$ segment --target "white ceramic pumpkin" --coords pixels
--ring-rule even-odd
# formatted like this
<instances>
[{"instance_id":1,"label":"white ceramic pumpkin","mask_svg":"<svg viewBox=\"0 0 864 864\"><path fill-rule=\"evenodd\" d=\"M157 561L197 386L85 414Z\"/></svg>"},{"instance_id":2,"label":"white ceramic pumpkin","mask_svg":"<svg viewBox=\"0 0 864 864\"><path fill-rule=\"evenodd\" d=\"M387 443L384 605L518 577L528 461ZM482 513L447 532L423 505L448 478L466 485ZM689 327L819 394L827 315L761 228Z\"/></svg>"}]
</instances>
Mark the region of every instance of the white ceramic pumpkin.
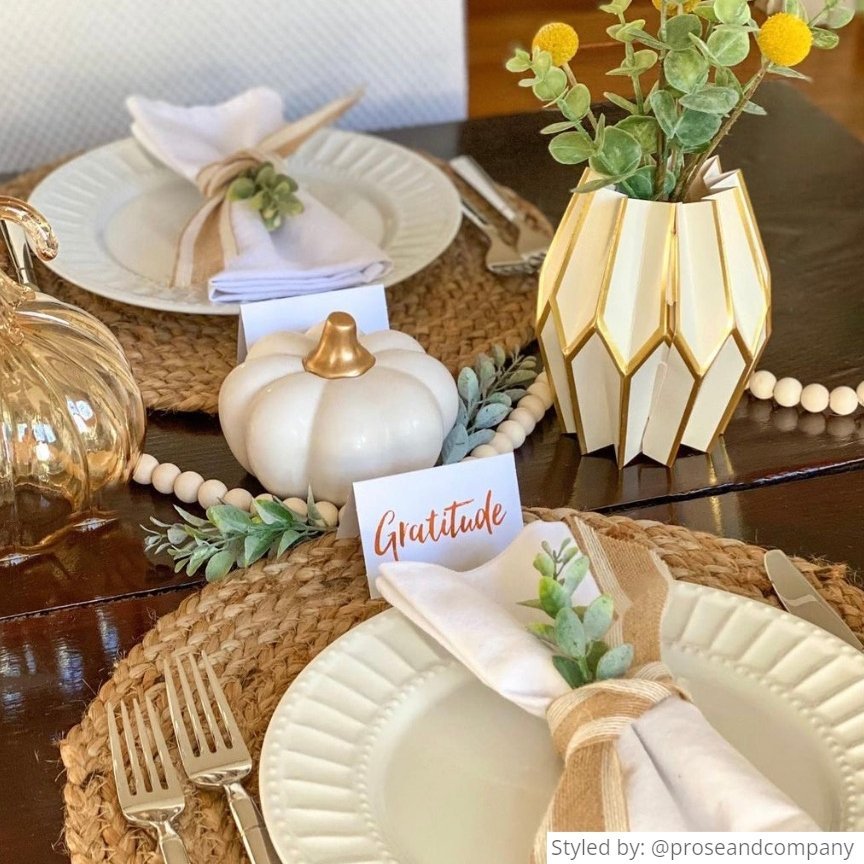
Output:
<instances>
[{"instance_id":1,"label":"white ceramic pumpkin","mask_svg":"<svg viewBox=\"0 0 864 864\"><path fill-rule=\"evenodd\" d=\"M335 312L320 326L306 333L278 332L263 338L252 347L245 362L233 370L224 381L219 395L219 416L223 432L234 457L274 495L305 497L310 487L316 498L342 505L347 500L352 482L434 466L444 439L456 420L459 399L454 379L442 363L426 354L418 342L403 332L389 330L358 336L354 319L346 313Z\"/></svg>"}]
</instances>

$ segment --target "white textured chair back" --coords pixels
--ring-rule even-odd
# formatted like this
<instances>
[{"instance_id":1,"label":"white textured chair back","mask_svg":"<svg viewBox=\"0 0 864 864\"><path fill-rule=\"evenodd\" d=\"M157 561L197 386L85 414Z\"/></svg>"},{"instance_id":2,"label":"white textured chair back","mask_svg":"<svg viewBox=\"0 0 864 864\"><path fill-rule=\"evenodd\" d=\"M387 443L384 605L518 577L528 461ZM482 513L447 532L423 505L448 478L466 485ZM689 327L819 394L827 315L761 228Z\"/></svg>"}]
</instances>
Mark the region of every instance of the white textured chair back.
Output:
<instances>
[{"instance_id":1,"label":"white textured chair back","mask_svg":"<svg viewBox=\"0 0 864 864\"><path fill-rule=\"evenodd\" d=\"M0 173L21 170L128 134L129 120L123 101L132 93L184 104L215 103L251 86L268 85L283 93L288 117L306 112L334 97L364 86L366 96L339 125L366 130L459 119L466 115L465 35L463 0L178 0L74 0L1 0L0 29L5 38L0 58Z\"/></svg>"}]
</instances>

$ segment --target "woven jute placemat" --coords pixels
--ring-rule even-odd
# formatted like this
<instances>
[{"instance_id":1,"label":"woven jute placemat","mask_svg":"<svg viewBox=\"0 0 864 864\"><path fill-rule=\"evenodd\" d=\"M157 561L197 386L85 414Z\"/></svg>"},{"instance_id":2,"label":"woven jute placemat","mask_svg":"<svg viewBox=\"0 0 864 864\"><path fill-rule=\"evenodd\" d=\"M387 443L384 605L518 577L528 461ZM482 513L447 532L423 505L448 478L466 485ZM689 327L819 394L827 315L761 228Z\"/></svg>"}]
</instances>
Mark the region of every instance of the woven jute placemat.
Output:
<instances>
[{"instance_id":1,"label":"woven jute placemat","mask_svg":"<svg viewBox=\"0 0 864 864\"><path fill-rule=\"evenodd\" d=\"M533 338L537 276L496 276L484 268L486 243L475 227L464 223L450 247L434 262L410 278L386 289L391 327L409 333L453 372L472 362L477 354L498 343L511 350L526 346ZM38 281L43 291L91 312L111 328L126 352L148 408L167 410L216 412L219 387L236 362L237 319L233 316L184 315L154 311L105 299L78 288L38 264ZM0 187L0 193L26 199L37 183L61 163L33 170ZM432 160L483 213L508 237L513 230L440 161ZM539 210L508 191L511 201L537 225L551 228ZM0 267L7 268L5 249L0 249Z\"/></svg>"},{"instance_id":2,"label":"woven jute placemat","mask_svg":"<svg viewBox=\"0 0 864 864\"><path fill-rule=\"evenodd\" d=\"M156 684L154 701L166 730L170 728L160 671L163 661L178 649L204 650L210 655L256 764L270 717L291 681L321 650L351 628L385 608L384 600L369 600L360 542L325 536L296 548L283 562L257 565L186 599L176 611L163 617L115 668L80 722L59 745L67 773L65 789L65 839L74 864L155 864L159 859L151 835L126 823L118 807L111 767L105 703L142 695ZM762 566L763 548L659 523L588 513L579 515L602 534L639 542L657 550L676 578L725 590L778 605ZM193 864L232 864L246 861L223 795L186 787L186 809L178 822ZM864 591L848 582L850 574L846 565L795 561L859 636L864 636ZM567 510L525 510L525 521L565 519L577 513ZM247 786L257 791L257 775L253 773Z\"/></svg>"}]
</instances>

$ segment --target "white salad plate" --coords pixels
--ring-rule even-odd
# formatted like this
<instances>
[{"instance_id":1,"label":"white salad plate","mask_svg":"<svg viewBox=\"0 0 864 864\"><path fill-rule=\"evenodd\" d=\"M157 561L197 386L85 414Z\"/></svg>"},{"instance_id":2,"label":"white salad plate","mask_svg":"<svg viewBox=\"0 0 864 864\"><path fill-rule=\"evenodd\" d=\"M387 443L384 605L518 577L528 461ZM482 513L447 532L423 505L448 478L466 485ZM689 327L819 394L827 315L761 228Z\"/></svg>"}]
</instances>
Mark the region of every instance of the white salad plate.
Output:
<instances>
[{"instance_id":1,"label":"white salad plate","mask_svg":"<svg viewBox=\"0 0 864 864\"><path fill-rule=\"evenodd\" d=\"M264 819L284 864L523 864L562 767L544 723L496 695L394 609L355 627L331 645L303 670L280 701L267 730L260 762L259 783ZM864 830L864 656L824 631L769 606L717 590L676 582L663 626L663 657L716 729L825 830Z\"/></svg>"},{"instance_id":2,"label":"white salad plate","mask_svg":"<svg viewBox=\"0 0 864 864\"><path fill-rule=\"evenodd\" d=\"M170 285L177 242L184 226L203 201L198 189L151 157L130 137L88 152L53 171L34 189L29 200L51 223L59 239L60 253L48 266L59 276L95 294L124 303L178 313L237 314L240 306L209 301L206 284L184 289ZM459 228L461 213L458 192L446 176L430 162L405 147L371 136L334 129L322 129L286 161L286 170L298 183L384 250L394 263L384 285L398 283L433 261L449 246Z\"/></svg>"}]
</instances>

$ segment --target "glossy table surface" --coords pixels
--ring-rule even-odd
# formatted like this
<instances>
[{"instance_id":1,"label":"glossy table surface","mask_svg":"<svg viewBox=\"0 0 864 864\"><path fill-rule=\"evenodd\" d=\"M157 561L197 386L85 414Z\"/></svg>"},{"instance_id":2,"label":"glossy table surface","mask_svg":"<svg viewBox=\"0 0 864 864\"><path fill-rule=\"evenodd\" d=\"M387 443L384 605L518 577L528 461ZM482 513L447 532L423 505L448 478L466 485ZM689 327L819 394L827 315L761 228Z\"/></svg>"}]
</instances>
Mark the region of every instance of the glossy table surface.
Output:
<instances>
[{"instance_id":1,"label":"glossy table surface","mask_svg":"<svg viewBox=\"0 0 864 864\"><path fill-rule=\"evenodd\" d=\"M39 864L62 861L62 772L55 741L77 720L117 659L139 640L158 617L172 610L202 583L143 555L141 525L152 516L171 519L171 501L150 489L134 486L113 492L105 503L122 517L111 528L96 534L70 536L52 556L0 571L4 591L0 595L0 860ZM552 413L516 454L524 504L599 510L676 523L805 555L848 561L856 568L864 567L861 525L864 478L864 419L804 415L744 398L724 437L710 453L683 455L671 470L641 460L619 472L607 452L580 458L577 440L560 435ZM770 119L746 116L720 151L725 166L743 168L773 269L774 334L761 365L779 374L832 385L856 385L864 378L862 280L864 269L864 146L783 83L766 85L759 101L769 109ZM496 178L542 208L553 221L560 217L576 178L574 171L552 162L537 131L547 121L538 115L520 115L390 132L386 137L443 157L470 152ZM254 491L256 487L231 458L215 419L200 415L152 415L146 449L158 458Z\"/></svg>"}]
</instances>

